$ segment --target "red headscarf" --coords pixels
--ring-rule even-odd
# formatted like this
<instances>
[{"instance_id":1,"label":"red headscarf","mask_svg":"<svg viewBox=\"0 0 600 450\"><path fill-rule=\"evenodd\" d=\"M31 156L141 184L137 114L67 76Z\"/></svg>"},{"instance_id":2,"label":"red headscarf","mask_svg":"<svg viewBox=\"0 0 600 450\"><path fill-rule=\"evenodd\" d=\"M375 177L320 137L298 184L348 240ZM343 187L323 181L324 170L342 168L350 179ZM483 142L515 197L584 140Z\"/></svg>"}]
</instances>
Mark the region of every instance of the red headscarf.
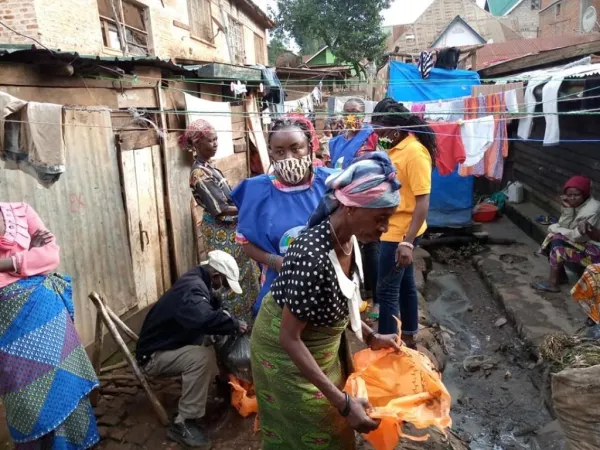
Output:
<instances>
[{"instance_id":1,"label":"red headscarf","mask_svg":"<svg viewBox=\"0 0 600 450\"><path fill-rule=\"evenodd\" d=\"M306 125L308 129L311 137L312 150L314 154L319 148L320 144L318 136L314 127L311 121L306 117L302 114L298 113L287 113L286 117L293 119Z\"/></svg>"},{"instance_id":2,"label":"red headscarf","mask_svg":"<svg viewBox=\"0 0 600 450\"><path fill-rule=\"evenodd\" d=\"M188 151L191 150L192 145L192 141L196 140L211 132L216 132L215 128L207 121L202 119L199 119L189 124L185 131L180 137L178 142L181 148Z\"/></svg>"},{"instance_id":3,"label":"red headscarf","mask_svg":"<svg viewBox=\"0 0 600 450\"><path fill-rule=\"evenodd\" d=\"M579 176L574 176L567 181L563 189L563 194L568 188L573 188L577 189L583 193L584 197L588 198L591 194L591 180L585 176L577 175Z\"/></svg>"}]
</instances>

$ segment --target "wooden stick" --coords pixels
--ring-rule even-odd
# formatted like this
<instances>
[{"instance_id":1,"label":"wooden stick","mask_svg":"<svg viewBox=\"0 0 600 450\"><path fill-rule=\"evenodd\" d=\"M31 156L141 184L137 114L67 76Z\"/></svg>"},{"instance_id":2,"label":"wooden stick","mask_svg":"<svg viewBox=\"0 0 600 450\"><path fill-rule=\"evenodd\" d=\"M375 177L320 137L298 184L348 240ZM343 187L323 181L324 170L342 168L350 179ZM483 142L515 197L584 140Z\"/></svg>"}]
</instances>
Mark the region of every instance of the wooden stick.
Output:
<instances>
[{"instance_id":1,"label":"wooden stick","mask_svg":"<svg viewBox=\"0 0 600 450\"><path fill-rule=\"evenodd\" d=\"M102 375L97 378L101 381L106 381L108 382L113 381L117 381L121 380L124 381L136 381L138 380L136 376L132 375Z\"/></svg>"},{"instance_id":2,"label":"wooden stick","mask_svg":"<svg viewBox=\"0 0 600 450\"><path fill-rule=\"evenodd\" d=\"M135 342L139 341L139 336L134 332L119 318L117 314L116 314L104 303L105 308L108 314L116 326L124 332L129 338Z\"/></svg>"},{"instance_id":3,"label":"wooden stick","mask_svg":"<svg viewBox=\"0 0 600 450\"><path fill-rule=\"evenodd\" d=\"M92 292L89 297L101 314L102 319L126 360L129 364L149 398L154 409L162 425L167 426L169 422L167 414L162 405L150 387L144 375L141 371L137 363L113 322L101 298L96 292Z\"/></svg>"},{"instance_id":4,"label":"wooden stick","mask_svg":"<svg viewBox=\"0 0 600 450\"><path fill-rule=\"evenodd\" d=\"M92 364L95 372L98 376L101 372L102 352L104 334L104 330L101 313L97 310L95 329L95 333L94 348L92 356ZM90 400L91 404L95 407L98 403L100 395L100 391L97 388L91 392L90 396Z\"/></svg>"},{"instance_id":5,"label":"wooden stick","mask_svg":"<svg viewBox=\"0 0 600 450\"><path fill-rule=\"evenodd\" d=\"M122 362L109 366L104 367L100 369L100 373L102 374L118 369L128 367L128 365L127 361L122 361Z\"/></svg>"}]
</instances>

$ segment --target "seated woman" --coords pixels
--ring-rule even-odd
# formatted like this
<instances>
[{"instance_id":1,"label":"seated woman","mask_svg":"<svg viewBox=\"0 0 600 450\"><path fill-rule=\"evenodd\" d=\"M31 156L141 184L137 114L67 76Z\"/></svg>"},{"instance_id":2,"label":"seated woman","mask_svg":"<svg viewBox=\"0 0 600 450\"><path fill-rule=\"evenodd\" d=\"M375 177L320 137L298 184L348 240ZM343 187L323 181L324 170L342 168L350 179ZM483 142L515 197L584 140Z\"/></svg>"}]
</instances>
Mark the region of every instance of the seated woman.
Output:
<instances>
[{"instance_id":1,"label":"seated woman","mask_svg":"<svg viewBox=\"0 0 600 450\"><path fill-rule=\"evenodd\" d=\"M218 147L218 139L216 131L213 126L206 121L199 119L190 124L180 139L180 147L185 150L193 151L195 160L190 174L190 186L196 202L204 211L201 229L207 253L216 250L221 250L227 252L235 258L240 270L240 278L243 294L239 295L230 290L225 299L234 316L250 324L252 316L252 307L260 289L260 271L258 265L247 256L235 239L238 217L238 210L231 197L231 188L223 173L209 161L216 155Z\"/></svg>"},{"instance_id":2,"label":"seated woman","mask_svg":"<svg viewBox=\"0 0 600 450\"><path fill-rule=\"evenodd\" d=\"M17 449L88 449L99 440L94 414L87 396L98 384L93 368L79 340L73 324L74 314L70 278L52 273L59 265L59 249L54 237L46 228L32 207L24 203L0 203L0 292L0 395L6 409L8 427Z\"/></svg>"},{"instance_id":3,"label":"seated woman","mask_svg":"<svg viewBox=\"0 0 600 450\"><path fill-rule=\"evenodd\" d=\"M600 243L593 240L585 233L584 229L586 222L595 227L600 225L600 202L591 197L591 180L583 176L574 176L565 184L561 198L563 208L559 221L548 228L549 233L537 254L549 257L550 267L550 275L547 282L534 283L533 287L538 290L549 292L560 292L559 285L559 280L563 273L565 264L572 264L585 267L591 264L600 263Z\"/></svg>"},{"instance_id":4,"label":"seated woman","mask_svg":"<svg viewBox=\"0 0 600 450\"><path fill-rule=\"evenodd\" d=\"M592 264L587 266L582 276L572 289L571 294L574 300L580 304L588 316L588 326L600 324L600 264ZM600 230L587 222L580 228L581 232L586 234L592 240L596 242L600 242Z\"/></svg>"},{"instance_id":5,"label":"seated woman","mask_svg":"<svg viewBox=\"0 0 600 450\"><path fill-rule=\"evenodd\" d=\"M297 450L310 448L355 449L355 431L368 432L378 428L379 422L368 417L369 404L365 399L353 398L342 391L351 366L347 358L351 357L343 337L347 325L373 349L398 348L396 335L383 336L376 333L360 320L360 282L362 266L358 241L369 242L376 240L387 230L388 222L399 202L399 186L393 166L384 153L374 153L327 180L328 191L310 220L308 229L297 238L286 254L281 274L273 284L260 309L251 340L252 372L258 399L260 425L263 432L263 450L280 449Z\"/></svg>"},{"instance_id":6,"label":"seated woman","mask_svg":"<svg viewBox=\"0 0 600 450\"><path fill-rule=\"evenodd\" d=\"M313 154L313 136L304 119L286 117L274 122L268 136L269 154L274 170L273 175L263 175L246 179L235 188L231 195L239 210L237 237L247 255L263 267L262 288L254 304L254 316L258 313L262 299L281 269L285 252L307 223L308 219L325 192L325 181L331 170L322 167L314 168L312 164Z\"/></svg>"}]
</instances>

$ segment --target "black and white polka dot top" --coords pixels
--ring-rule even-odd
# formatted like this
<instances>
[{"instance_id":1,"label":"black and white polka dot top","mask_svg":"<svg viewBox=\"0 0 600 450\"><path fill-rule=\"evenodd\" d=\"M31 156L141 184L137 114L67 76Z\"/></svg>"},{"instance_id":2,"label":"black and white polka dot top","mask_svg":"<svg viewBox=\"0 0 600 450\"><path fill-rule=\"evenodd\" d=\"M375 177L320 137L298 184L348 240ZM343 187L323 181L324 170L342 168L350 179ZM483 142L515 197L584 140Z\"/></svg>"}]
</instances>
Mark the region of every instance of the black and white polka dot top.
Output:
<instances>
[{"instance_id":1,"label":"black and white polka dot top","mask_svg":"<svg viewBox=\"0 0 600 450\"><path fill-rule=\"evenodd\" d=\"M349 316L348 301L341 290L333 263L328 255L333 249L333 245L329 219L300 235L290 247L286 253L281 273L274 282L271 289L274 300L282 309L286 304L294 316L300 320L316 326L331 326ZM354 263L353 273L359 270Z\"/></svg>"}]
</instances>

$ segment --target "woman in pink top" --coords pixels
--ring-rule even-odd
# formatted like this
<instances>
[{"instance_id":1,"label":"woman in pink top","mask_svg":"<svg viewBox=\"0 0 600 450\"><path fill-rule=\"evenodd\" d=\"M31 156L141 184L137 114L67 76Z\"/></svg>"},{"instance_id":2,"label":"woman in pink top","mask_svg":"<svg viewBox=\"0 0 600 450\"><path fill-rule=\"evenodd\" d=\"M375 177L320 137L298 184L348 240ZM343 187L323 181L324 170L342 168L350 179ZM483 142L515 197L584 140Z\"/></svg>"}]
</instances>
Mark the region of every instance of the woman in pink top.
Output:
<instances>
[{"instance_id":1,"label":"woman in pink top","mask_svg":"<svg viewBox=\"0 0 600 450\"><path fill-rule=\"evenodd\" d=\"M77 335L73 322L74 314L70 277L52 273L59 265L59 248L54 237L46 228L32 207L24 203L0 203L0 396L6 408L8 426L17 449L64 448L83 450L91 447L99 440L94 416L88 397L89 392L98 385L97 378Z\"/></svg>"}]
</instances>

